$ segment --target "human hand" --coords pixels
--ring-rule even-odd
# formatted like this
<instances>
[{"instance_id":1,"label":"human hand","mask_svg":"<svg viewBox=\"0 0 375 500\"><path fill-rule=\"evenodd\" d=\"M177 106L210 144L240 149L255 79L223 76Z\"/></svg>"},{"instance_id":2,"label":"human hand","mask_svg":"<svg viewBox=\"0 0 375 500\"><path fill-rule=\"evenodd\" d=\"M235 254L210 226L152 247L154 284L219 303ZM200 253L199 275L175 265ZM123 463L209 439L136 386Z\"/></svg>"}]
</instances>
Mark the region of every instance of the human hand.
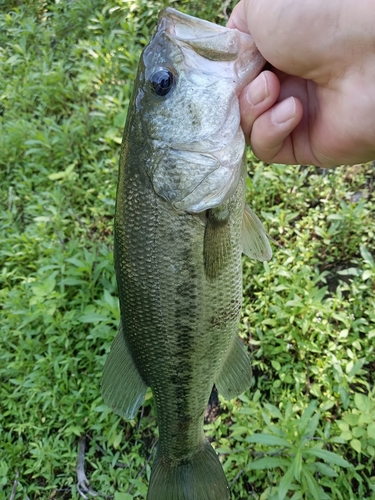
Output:
<instances>
[{"instance_id":1,"label":"human hand","mask_svg":"<svg viewBox=\"0 0 375 500\"><path fill-rule=\"evenodd\" d=\"M314 164L325 168L340 164L352 164L375 159L375 10L372 0L364 0L359 4L350 0L312 0L305 2L298 0L241 0L234 9L226 26L251 33L259 50L272 67L272 71L264 71L243 90L240 97L241 123L247 140L251 145L256 156L267 162L295 164Z\"/></svg>"}]
</instances>

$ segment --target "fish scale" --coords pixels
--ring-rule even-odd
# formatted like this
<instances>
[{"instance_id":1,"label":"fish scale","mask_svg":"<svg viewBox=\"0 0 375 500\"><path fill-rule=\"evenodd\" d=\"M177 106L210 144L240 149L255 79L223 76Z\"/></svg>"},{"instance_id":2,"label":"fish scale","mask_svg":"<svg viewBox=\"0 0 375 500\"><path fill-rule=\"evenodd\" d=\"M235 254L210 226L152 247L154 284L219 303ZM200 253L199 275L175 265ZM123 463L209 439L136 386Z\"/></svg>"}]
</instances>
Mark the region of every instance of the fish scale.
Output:
<instances>
[{"instance_id":1,"label":"fish scale","mask_svg":"<svg viewBox=\"0 0 375 500\"><path fill-rule=\"evenodd\" d=\"M174 439L166 446L163 437L167 440L171 429L179 428L180 423L192 420L200 423L199 432L194 432L194 441L189 443L191 432L186 424L180 432L177 446L182 446L184 453L190 453L203 438L203 415L221 359L238 327L242 290L241 255L238 251L241 226L232 224L232 255L228 256L229 265L215 280L209 280L205 275L203 253L205 226L200 217L189 214L180 215L163 200L140 182L135 182L138 162L127 161L127 175L119 186L127 195L118 199L123 201L123 209L116 217L116 231L115 250L122 321L126 328L126 339L135 361L139 360L139 371L146 384L152 388L158 410L158 422L162 445L170 454ZM242 221L244 184L243 179L237 191L228 204L237 221ZM140 331L145 344L138 343ZM200 361L192 371L195 358ZM171 421L171 415L176 415L176 421ZM135 158L132 154L130 145L129 158Z\"/></svg>"}]
</instances>

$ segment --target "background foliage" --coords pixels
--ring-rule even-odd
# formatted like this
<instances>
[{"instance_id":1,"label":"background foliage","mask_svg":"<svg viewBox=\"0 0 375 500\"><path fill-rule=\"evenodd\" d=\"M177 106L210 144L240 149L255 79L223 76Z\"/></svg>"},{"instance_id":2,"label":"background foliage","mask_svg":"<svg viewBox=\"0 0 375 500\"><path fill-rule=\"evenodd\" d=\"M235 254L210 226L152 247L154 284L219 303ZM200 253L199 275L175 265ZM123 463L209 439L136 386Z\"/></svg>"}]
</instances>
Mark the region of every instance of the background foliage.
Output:
<instances>
[{"instance_id":1,"label":"background foliage","mask_svg":"<svg viewBox=\"0 0 375 500\"><path fill-rule=\"evenodd\" d=\"M112 230L119 146L133 80L140 52L151 36L159 9L169 4L203 18L225 24L222 1L207 2L148 0L0 0L0 200L1 323L0 338L0 499L77 499L76 470L79 439L86 435L86 471L93 489L106 499L125 500L144 498L157 434L154 408L150 394L136 420L127 423L111 413L101 400L99 386L102 368L119 320L116 286L113 269ZM329 172L306 166L294 167L264 164L249 156L248 198L251 205L261 217L275 241L273 261L263 264L244 259L244 302L241 332L251 353L254 367L254 386L236 401L222 402L219 416L205 427L221 457L235 499L375 499L375 420L374 195L374 165L341 167Z\"/></svg>"}]
</instances>

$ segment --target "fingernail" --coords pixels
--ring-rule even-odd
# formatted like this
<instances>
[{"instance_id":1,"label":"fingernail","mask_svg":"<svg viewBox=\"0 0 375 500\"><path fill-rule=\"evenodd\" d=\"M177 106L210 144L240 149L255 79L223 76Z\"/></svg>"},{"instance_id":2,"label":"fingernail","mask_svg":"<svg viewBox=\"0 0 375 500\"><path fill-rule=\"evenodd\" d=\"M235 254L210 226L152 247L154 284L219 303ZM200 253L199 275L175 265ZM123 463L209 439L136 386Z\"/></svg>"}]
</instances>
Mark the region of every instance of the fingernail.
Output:
<instances>
[{"instance_id":1,"label":"fingernail","mask_svg":"<svg viewBox=\"0 0 375 500\"><path fill-rule=\"evenodd\" d=\"M262 72L248 87L246 94L246 100L253 106L255 106L262 102L269 94L268 90L267 79Z\"/></svg>"},{"instance_id":2,"label":"fingernail","mask_svg":"<svg viewBox=\"0 0 375 500\"><path fill-rule=\"evenodd\" d=\"M289 98L276 105L272 112L272 120L277 124L281 124L293 118L296 114L296 109L295 100L293 97L289 97Z\"/></svg>"}]
</instances>

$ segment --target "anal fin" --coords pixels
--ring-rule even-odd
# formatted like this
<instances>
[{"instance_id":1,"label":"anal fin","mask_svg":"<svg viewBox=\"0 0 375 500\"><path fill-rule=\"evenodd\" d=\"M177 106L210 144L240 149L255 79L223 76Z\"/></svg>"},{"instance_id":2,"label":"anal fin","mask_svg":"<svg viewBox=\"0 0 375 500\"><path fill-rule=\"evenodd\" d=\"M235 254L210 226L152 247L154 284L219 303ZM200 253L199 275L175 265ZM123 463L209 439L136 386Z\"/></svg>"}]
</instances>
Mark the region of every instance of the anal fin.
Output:
<instances>
[{"instance_id":1,"label":"anal fin","mask_svg":"<svg viewBox=\"0 0 375 500\"><path fill-rule=\"evenodd\" d=\"M250 386L252 377L251 362L244 345L238 336L234 337L223 362L215 384L219 392L226 399L231 399L243 393Z\"/></svg>"},{"instance_id":2,"label":"anal fin","mask_svg":"<svg viewBox=\"0 0 375 500\"><path fill-rule=\"evenodd\" d=\"M104 367L101 383L101 393L105 403L117 414L127 419L133 419L144 399L147 390L147 386L141 377L136 367L129 351L126 345L122 325L120 322L119 330L117 335L114 340L109 354Z\"/></svg>"}]
</instances>

